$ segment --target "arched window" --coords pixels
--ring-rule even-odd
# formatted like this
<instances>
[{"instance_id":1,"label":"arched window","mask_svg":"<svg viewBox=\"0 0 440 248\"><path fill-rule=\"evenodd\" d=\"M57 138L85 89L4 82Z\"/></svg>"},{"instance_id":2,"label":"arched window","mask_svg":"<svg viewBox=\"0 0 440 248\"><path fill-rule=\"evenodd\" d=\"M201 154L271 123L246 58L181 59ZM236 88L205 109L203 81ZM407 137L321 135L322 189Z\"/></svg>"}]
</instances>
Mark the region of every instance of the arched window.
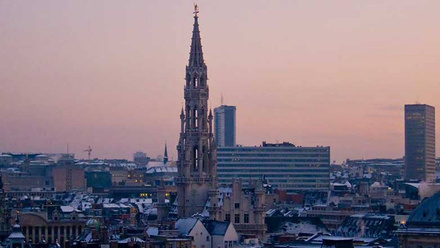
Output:
<instances>
[{"instance_id":1,"label":"arched window","mask_svg":"<svg viewBox=\"0 0 440 248\"><path fill-rule=\"evenodd\" d=\"M198 148L196 147L194 147L193 152L193 171L196 172L198 171L199 167L199 159Z\"/></svg>"},{"instance_id":2,"label":"arched window","mask_svg":"<svg viewBox=\"0 0 440 248\"><path fill-rule=\"evenodd\" d=\"M192 120L192 124L193 128L197 128L198 126L198 113L197 108L194 108L193 111Z\"/></svg>"}]
</instances>

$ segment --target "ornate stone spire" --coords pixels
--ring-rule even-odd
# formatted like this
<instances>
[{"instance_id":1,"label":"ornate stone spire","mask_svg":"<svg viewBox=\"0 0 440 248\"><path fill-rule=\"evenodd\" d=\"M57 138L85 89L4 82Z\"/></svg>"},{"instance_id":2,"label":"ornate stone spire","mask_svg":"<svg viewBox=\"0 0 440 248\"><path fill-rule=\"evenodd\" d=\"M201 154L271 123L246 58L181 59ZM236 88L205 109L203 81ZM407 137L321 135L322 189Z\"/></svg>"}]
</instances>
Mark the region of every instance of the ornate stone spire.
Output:
<instances>
[{"instance_id":1,"label":"ornate stone spire","mask_svg":"<svg viewBox=\"0 0 440 248\"><path fill-rule=\"evenodd\" d=\"M177 163L178 171L178 176L176 179L178 198L178 217L189 217L195 214L203 212L205 203L211 195L214 196L216 192L217 181L216 172L216 154L213 140L212 119L210 120L208 116L208 110L209 88L207 82L207 67L204 62L198 20L198 9L196 4L194 14L194 22L189 61L186 67L186 72L184 92L184 108L180 115L181 123L181 132L178 147L178 159Z\"/></svg>"},{"instance_id":2,"label":"ornate stone spire","mask_svg":"<svg viewBox=\"0 0 440 248\"><path fill-rule=\"evenodd\" d=\"M198 13L199 13L197 5L195 5L194 18L193 32L192 37L190 53L189 62L189 66L192 67L204 67L206 66L204 62L202 49L200 33L198 21Z\"/></svg>"}]
</instances>

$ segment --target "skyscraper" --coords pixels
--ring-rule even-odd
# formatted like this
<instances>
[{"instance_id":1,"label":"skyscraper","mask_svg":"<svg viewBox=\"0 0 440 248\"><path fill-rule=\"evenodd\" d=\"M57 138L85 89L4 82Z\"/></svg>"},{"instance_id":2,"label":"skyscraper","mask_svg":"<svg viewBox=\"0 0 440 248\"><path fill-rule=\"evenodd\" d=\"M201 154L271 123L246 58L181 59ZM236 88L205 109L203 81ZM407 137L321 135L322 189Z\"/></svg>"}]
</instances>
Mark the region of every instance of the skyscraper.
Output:
<instances>
[{"instance_id":1,"label":"skyscraper","mask_svg":"<svg viewBox=\"0 0 440 248\"><path fill-rule=\"evenodd\" d=\"M198 10L196 4L194 14L194 22L189 61L186 71L184 94L185 104L180 116L181 122L181 130L179 142L177 147L178 153L178 176L176 179L178 198L178 217L188 217L197 213L202 213L205 204L209 197L211 197L211 203L210 214L216 214L215 210L219 206L216 204L217 196L216 153L214 141L212 122L213 118L211 110L208 115L208 108L209 88L207 84L207 67L204 61L201 42L198 20Z\"/></svg>"},{"instance_id":2,"label":"skyscraper","mask_svg":"<svg viewBox=\"0 0 440 248\"><path fill-rule=\"evenodd\" d=\"M405 179L409 180L414 179L416 180L431 181L435 178L435 108L425 104L414 104L410 105L405 105Z\"/></svg>"},{"instance_id":3,"label":"skyscraper","mask_svg":"<svg viewBox=\"0 0 440 248\"><path fill-rule=\"evenodd\" d=\"M221 105L221 106L214 109L214 128L215 142L217 146L222 147L230 147L236 145L236 107L234 106Z\"/></svg>"}]
</instances>

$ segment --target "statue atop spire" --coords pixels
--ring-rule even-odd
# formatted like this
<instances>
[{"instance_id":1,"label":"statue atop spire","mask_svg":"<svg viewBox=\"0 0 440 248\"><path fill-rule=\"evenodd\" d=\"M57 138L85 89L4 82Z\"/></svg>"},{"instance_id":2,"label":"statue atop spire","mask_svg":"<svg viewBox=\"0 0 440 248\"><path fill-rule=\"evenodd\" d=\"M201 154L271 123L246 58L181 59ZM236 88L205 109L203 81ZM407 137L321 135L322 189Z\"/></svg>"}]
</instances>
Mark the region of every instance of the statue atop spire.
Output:
<instances>
[{"instance_id":1,"label":"statue atop spire","mask_svg":"<svg viewBox=\"0 0 440 248\"><path fill-rule=\"evenodd\" d=\"M195 18L198 18L199 9L197 4L194 4L194 12L193 13Z\"/></svg>"}]
</instances>

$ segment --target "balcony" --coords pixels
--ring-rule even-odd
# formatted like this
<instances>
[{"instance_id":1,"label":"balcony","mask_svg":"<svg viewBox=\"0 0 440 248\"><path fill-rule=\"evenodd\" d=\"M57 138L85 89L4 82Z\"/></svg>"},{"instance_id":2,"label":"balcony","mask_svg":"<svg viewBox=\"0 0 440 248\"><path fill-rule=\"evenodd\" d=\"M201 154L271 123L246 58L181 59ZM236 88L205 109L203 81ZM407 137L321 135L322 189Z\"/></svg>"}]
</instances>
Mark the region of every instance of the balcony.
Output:
<instances>
[{"instance_id":1,"label":"balcony","mask_svg":"<svg viewBox=\"0 0 440 248\"><path fill-rule=\"evenodd\" d=\"M185 88L184 91L184 98L187 99L207 99L209 94L209 89L207 88L201 88L191 89Z\"/></svg>"}]
</instances>

